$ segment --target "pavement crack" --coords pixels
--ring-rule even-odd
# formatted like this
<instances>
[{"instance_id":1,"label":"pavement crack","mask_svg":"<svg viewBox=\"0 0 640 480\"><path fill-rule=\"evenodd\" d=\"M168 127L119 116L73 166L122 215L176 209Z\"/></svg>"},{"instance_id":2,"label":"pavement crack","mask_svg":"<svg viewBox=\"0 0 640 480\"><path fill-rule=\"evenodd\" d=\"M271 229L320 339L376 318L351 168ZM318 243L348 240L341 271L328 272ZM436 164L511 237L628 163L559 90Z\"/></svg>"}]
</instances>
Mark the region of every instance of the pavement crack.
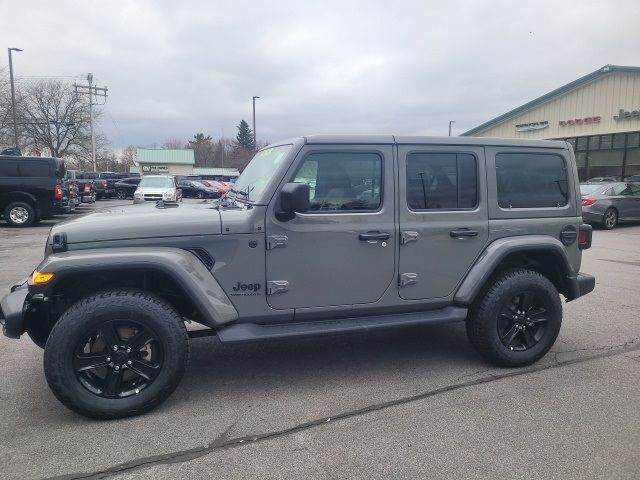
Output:
<instances>
[{"instance_id":1,"label":"pavement crack","mask_svg":"<svg viewBox=\"0 0 640 480\"><path fill-rule=\"evenodd\" d=\"M105 478L123 473L141 470L154 466L186 462L203 457L211 453L240 447L249 444L283 437L331 423L364 415L415 402L446 393L501 380L573 365L604 358L640 351L640 344L634 344L640 337L623 344L623 348L614 351L617 346L612 346L597 354L575 358L559 362L536 366L524 369L512 370L499 374L492 374L477 379L456 383L417 394L364 407L309 421L284 429L238 437L229 438L229 434L237 422L233 424L211 442L204 446L157 455L139 458L98 471L67 474L50 478L55 480L88 479L100 479ZM578 351L591 349L578 349ZM568 352L555 352L559 354Z\"/></svg>"}]
</instances>

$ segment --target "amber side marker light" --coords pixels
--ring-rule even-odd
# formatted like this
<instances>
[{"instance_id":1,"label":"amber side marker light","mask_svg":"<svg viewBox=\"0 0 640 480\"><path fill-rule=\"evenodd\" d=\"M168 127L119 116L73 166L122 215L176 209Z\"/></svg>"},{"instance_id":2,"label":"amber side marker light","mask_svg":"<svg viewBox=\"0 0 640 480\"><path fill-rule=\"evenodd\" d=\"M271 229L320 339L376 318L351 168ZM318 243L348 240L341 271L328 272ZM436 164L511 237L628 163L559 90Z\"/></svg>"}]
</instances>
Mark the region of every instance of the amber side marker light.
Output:
<instances>
[{"instance_id":1,"label":"amber side marker light","mask_svg":"<svg viewBox=\"0 0 640 480\"><path fill-rule=\"evenodd\" d=\"M54 273L51 273L34 271L34 272L31 279L32 283L36 285L40 285L45 284L51 281L54 277Z\"/></svg>"}]
</instances>

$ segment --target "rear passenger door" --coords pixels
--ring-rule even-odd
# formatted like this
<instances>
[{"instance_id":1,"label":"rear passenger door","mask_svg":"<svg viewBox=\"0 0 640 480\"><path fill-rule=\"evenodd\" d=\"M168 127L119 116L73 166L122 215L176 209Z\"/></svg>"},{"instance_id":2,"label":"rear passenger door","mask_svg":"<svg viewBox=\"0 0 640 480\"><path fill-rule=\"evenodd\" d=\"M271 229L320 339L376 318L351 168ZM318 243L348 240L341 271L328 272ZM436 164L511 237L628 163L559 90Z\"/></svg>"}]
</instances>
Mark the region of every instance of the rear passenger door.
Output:
<instances>
[{"instance_id":1,"label":"rear passenger door","mask_svg":"<svg viewBox=\"0 0 640 480\"><path fill-rule=\"evenodd\" d=\"M483 147L422 146L400 145L398 149L399 163L399 197L400 251L398 289L400 297L406 300L444 298L452 295L485 246L488 238L488 219L486 195L485 157Z\"/></svg>"}]
</instances>

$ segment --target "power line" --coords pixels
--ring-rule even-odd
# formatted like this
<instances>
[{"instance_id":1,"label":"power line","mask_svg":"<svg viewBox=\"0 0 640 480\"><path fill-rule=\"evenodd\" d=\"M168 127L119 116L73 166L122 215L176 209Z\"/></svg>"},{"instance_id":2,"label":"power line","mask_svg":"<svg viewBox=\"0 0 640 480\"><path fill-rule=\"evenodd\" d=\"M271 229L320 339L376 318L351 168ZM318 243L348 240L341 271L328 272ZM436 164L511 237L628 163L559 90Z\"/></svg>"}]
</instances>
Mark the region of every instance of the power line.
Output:
<instances>
[{"instance_id":1,"label":"power line","mask_svg":"<svg viewBox=\"0 0 640 480\"><path fill-rule=\"evenodd\" d=\"M93 122L93 105L103 105L106 103L107 95L107 87L99 87L92 85L93 79L93 74L89 73L87 76L88 85L82 85L74 84L76 95L89 95L90 126L92 149L92 155L93 171L97 171L96 160L95 137ZM94 96L96 99L101 98L105 100L101 103L94 103Z\"/></svg>"}]
</instances>

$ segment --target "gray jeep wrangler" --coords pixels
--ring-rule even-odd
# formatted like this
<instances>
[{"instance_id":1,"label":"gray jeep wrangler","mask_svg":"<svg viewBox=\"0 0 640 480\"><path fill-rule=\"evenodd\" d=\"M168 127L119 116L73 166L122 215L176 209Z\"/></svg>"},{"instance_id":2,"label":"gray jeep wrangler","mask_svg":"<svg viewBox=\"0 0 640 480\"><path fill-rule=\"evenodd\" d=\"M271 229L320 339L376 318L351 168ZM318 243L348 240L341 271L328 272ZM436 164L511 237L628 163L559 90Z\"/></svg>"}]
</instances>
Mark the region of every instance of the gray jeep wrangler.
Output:
<instances>
[{"instance_id":1,"label":"gray jeep wrangler","mask_svg":"<svg viewBox=\"0 0 640 480\"><path fill-rule=\"evenodd\" d=\"M50 387L61 402L78 413L95 418L114 418L142 413L158 405L176 388L188 364L190 336L216 335L224 343L342 333L465 321L470 342L487 361L506 367L526 366L538 360L552 347L562 323L561 293L568 302L594 290L594 277L579 272L582 250L591 246L591 227L582 224L580 194L574 154L568 143L557 141L519 141L477 138L438 138L379 136L313 136L276 143L259 151L239 178L233 190L219 201L193 204L164 203L116 207L57 224L51 229L43 260L29 278L1 300L3 332L13 339L27 333L44 351L44 370ZM202 325L200 329L186 329L186 320Z\"/></svg>"}]
</instances>

